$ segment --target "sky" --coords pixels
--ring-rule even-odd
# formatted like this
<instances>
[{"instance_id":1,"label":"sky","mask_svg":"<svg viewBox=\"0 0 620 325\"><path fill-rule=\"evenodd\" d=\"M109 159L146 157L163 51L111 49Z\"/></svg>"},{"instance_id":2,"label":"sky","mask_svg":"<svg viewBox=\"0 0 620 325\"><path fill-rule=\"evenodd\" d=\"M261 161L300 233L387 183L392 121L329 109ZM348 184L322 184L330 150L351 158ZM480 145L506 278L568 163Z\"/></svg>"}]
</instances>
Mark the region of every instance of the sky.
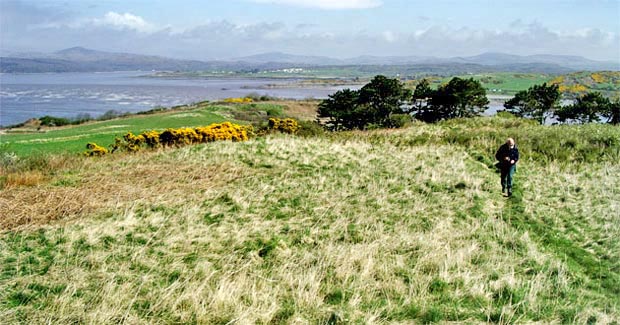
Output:
<instances>
[{"instance_id":1,"label":"sky","mask_svg":"<svg viewBox=\"0 0 620 325\"><path fill-rule=\"evenodd\" d=\"M339 0L39 0L0 0L0 55L22 52L51 52L76 46L106 51L145 54L197 60L228 59L269 52L348 58L364 55L385 56L424 56L447 57L477 55L488 51L522 55L545 54L577 55L592 59L620 62L620 0Z\"/></svg>"}]
</instances>

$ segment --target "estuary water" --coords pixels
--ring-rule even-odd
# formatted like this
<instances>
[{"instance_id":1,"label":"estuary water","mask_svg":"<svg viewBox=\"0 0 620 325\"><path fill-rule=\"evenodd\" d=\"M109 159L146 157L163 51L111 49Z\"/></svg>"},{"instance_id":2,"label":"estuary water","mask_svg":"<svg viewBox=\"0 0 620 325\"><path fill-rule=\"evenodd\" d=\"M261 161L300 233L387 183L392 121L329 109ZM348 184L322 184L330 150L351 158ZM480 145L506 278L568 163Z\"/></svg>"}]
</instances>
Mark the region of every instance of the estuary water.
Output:
<instances>
[{"instance_id":1,"label":"estuary water","mask_svg":"<svg viewBox=\"0 0 620 325\"><path fill-rule=\"evenodd\" d=\"M165 79L144 77L149 72L140 71L134 72L82 73L5 74L0 74L0 126L8 126L23 122L29 119L49 115L59 117L72 118L85 113L95 118L110 110L132 113L151 109L155 107L169 107L207 100L216 100L233 97L242 97L252 93L290 99L323 98L336 91L345 88L359 89L360 85L302 87L296 84L297 79L234 79L230 78L190 79Z\"/></svg>"}]
</instances>

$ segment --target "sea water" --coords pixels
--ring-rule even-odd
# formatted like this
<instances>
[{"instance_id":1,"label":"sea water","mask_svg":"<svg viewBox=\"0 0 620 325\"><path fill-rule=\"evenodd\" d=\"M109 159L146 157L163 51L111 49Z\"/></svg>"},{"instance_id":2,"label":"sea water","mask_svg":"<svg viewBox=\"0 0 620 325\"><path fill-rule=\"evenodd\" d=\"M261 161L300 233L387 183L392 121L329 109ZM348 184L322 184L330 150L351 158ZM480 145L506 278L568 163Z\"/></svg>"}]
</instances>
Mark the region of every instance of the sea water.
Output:
<instances>
[{"instance_id":1,"label":"sea water","mask_svg":"<svg viewBox=\"0 0 620 325\"><path fill-rule=\"evenodd\" d=\"M358 89L359 85L320 86L298 86L295 79L204 78L185 78L165 79L149 77L150 72L132 72L80 73L4 74L0 74L0 126L8 126L23 122L29 119L48 115L57 117L74 118L79 115L87 114L95 118L110 110L133 113L159 107L168 107L187 104L207 100L217 100L233 97L242 97L252 93L290 99L323 98L340 89L347 88Z\"/></svg>"}]
</instances>

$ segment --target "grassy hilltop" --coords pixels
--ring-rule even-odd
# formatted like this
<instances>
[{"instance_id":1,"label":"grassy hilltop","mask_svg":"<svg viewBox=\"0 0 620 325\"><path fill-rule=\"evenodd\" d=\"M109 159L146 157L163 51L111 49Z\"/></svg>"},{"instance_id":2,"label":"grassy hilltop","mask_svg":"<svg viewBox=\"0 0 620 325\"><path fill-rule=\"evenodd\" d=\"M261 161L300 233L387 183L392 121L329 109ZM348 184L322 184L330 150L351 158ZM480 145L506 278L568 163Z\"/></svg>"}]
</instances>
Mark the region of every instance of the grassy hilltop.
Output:
<instances>
[{"instance_id":1,"label":"grassy hilltop","mask_svg":"<svg viewBox=\"0 0 620 325\"><path fill-rule=\"evenodd\" d=\"M2 173L12 176L0 193L0 318L5 323L330 323L425 323L441 321L519 323L532 322L617 323L620 318L620 155L620 128L607 125L563 126L539 126L520 119L497 117L450 121L435 125L417 124L404 129L348 132L307 137L272 135L238 143L225 142L91 158L62 155L12 158L13 165L3 161ZM498 176L493 169L493 151L510 135L515 137L523 157L517 170L515 195L509 199L501 196Z\"/></svg>"}]
</instances>

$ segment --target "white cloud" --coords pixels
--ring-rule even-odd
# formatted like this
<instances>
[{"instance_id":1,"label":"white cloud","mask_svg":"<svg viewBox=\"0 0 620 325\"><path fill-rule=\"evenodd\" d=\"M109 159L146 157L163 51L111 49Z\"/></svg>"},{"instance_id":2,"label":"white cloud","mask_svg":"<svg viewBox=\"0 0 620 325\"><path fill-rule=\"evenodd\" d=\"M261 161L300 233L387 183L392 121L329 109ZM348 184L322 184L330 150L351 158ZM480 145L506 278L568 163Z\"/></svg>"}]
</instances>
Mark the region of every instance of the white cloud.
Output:
<instances>
[{"instance_id":1,"label":"white cloud","mask_svg":"<svg viewBox=\"0 0 620 325\"><path fill-rule=\"evenodd\" d=\"M316 8L333 10L342 9L362 9L378 7L382 5L382 1L378 0L249 0L258 3L266 3L286 5L303 7L310 8Z\"/></svg>"},{"instance_id":2,"label":"white cloud","mask_svg":"<svg viewBox=\"0 0 620 325\"><path fill-rule=\"evenodd\" d=\"M383 38L388 42L392 43L396 41L397 39L396 35L391 31L384 31L382 34Z\"/></svg>"},{"instance_id":3,"label":"white cloud","mask_svg":"<svg viewBox=\"0 0 620 325\"><path fill-rule=\"evenodd\" d=\"M134 30L140 32L150 32L155 31L156 27L139 16L134 15L130 13L125 13L121 14L114 12L109 12L105 14L103 18L95 18L91 20L91 23L96 26L110 27L114 29L121 30Z\"/></svg>"},{"instance_id":4,"label":"white cloud","mask_svg":"<svg viewBox=\"0 0 620 325\"><path fill-rule=\"evenodd\" d=\"M536 21L528 24L521 22L512 22L509 30L495 29L474 29L465 27L459 28L444 26L433 26L427 29L412 32L408 42L404 47L410 51L422 51L428 54L440 56L467 55L475 55L486 51L510 53L523 55L538 54L557 54L578 55L601 60L617 60L620 43L620 34L602 31L598 29L585 29L569 31L555 31ZM520 28L513 28L518 24Z\"/></svg>"},{"instance_id":5,"label":"white cloud","mask_svg":"<svg viewBox=\"0 0 620 325\"><path fill-rule=\"evenodd\" d=\"M0 33L4 49L20 51L52 51L68 47L81 46L111 51L129 52L198 59L223 59L259 53L276 51L308 55L321 55L337 57L353 57L361 55L410 55L446 57L475 55L485 52L501 52L525 55L542 53L579 55L595 59L617 61L620 56L620 33L594 28L555 30L538 21L507 21L505 26L490 28L462 27L446 24L431 24L406 30L368 30L362 25L341 30L303 22L292 26L281 22L240 23L228 21L208 21L202 25L187 27L157 25L134 13L110 12L101 16L80 18L67 14L52 14L16 5L20 3L7 2L12 6L4 6L0 16ZM253 2L274 3L331 9L342 8L356 8L382 4L376 0L354 1L298 0L244 0Z\"/></svg>"}]
</instances>

